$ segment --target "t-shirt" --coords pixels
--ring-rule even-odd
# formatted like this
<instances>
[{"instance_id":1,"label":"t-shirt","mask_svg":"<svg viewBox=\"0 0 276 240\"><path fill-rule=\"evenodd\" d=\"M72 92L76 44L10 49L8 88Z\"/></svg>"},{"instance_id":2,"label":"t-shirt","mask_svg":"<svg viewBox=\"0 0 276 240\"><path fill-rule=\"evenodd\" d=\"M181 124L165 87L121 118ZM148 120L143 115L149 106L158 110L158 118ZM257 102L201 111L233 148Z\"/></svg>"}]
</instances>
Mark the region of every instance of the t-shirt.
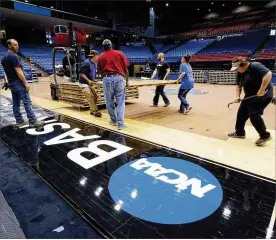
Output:
<instances>
[{"instance_id":1,"label":"t-shirt","mask_svg":"<svg viewBox=\"0 0 276 240\"><path fill-rule=\"evenodd\" d=\"M165 61L161 62L159 62L156 67L157 69L158 74L158 78L159 80L163 80L167 72L167 69L170 68L170 65Z\"/></svg>"},{"instance_id":2,"label":"t-shirt","mask_svg":"<svg viewBox=\"0 0 276 240\"><path fill-rule=\"evenodd\" d=\"M243 73L238 72L237 77L237 85L243 87L245 93L245 97L256 95L260 88L262 84L262 81L263 77L270 71L265 66L258 62L251 62L247 71ZM270 82L267 87L267 92L264 97L267 97L272 98L273 96L273 87L272 82Z\"/></svg>"},{"instance_id":3,"label":"t-shirt","mask_svg":"<svg viewBox=\"0 0 276 240\"><path fill-rule=\"evenodd\" d=\"M98 72L102 75L108 75L119 74L123 76L125 76L125 69L129 67L130 64L129 63L126 57L123 52L116 50L111 49L106 51L105 51L99 56L98 61Z\"/></svg>"},{"instance_id":4,"label":"t-shirt","mask_svg":"<svg viewBox=\"0 0 276 240\"><path fill-rule=\"evenodd\" d=\"M192 68L190 64L188 63L182 63L180 66L179 74L185 73L185 74L181 81L181 89L192 89L194 86L194 81Z\"/></svg>"},{"instance_id":5,"label":"t-shirt","mask_svg":"<svg viewBox=\"0 0 276 240\"><path fill-rule=\"evenodd\" d=\"M21 82L21 81L18 76L14 68L16 67L20 67L23 70L21 62L19 58L16 54L11 52L7 52L4 56L1 62L1 63L3 67L8 80L9 84L11 84L17 81Z\"/></svg>"},{"instance_id":6,"label":"t-shirt","mask_svg":"<svg viewBox=\"0 0 276 240\"><path fill-rule=\"evenodd\" d=\"M86 76L89 80L93 80L96 79L96 71L97 67L96 63L92 62L90 59L86 59L81 66L79 73L82 73L86 75ZM85 80L80 76L79 82L82 84L88 84L86 80Z\"/></svg>"}]
</instances>

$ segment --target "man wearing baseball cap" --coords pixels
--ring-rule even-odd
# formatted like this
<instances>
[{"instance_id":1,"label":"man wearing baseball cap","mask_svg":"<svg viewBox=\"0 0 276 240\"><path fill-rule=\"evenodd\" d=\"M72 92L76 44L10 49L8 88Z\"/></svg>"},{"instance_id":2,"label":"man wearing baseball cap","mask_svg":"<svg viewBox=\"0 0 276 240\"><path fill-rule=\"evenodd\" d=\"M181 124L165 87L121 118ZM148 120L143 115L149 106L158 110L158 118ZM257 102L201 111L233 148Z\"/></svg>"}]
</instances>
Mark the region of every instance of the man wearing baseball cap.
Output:
<instances>
[{"instance_id":1,"label":"man wearing baseball cap","mask_svg":"<svg viewBox=\"0 0 276 240\"><path fill-rule=\"evenodd\" d=\"M90 108L90 114L95 116L96 117L100 117L102 116L101 112L98 111L97 102L97 94L93 86L94 83L95 85L96 77L96 73L98 56L99 56L97 51L93 50L91 50L89 55L88 56L88 57L83 63L80 69L80 76L79 83L86 87L82 90L89 104Z\"/></svg>"},{"instance_id":2,"label":"man wearing baseball cap","mask_svg":"<svg viewBox=\"0 0 276 240\"><path fill-rule=\"evenodd\" d=\"M105 39L102 44L104 49L104 52L100 56L98 60L98 71L103 77L104 92L106 105L110 118L110 125L117 126L119 131L127 127L124 122L125 106L126 86L128 86L128 79L129 75L128 68L130 64L127 59L123 52L112 49L112 43L109 39ZM114 97L116 100L117 108L115 108L114 101ZM126 80L126 85L124 81L124 80Z\"/></svg>"},{"instance_id":3,"label":"man wearing baseball cap","mask_svg":"<svg viewBox=\"0 0 276 240\"><path fill-rule=\"evenodd\" d=\"M261 116L263 115L264 110L268 105L271 101L273 97L273 88L271 80L272 78L272 72L259 62L251 62L247 59L243 57L235 57L232 61L232 67L229 71L236 71L237 75L236 102L240 102L241 100L240 95L243 88L245 94L245 98L256 95L256 97L241 102L240 106L238 110L236 124L235 128L235 132L228 134L229 137L236 138L240 138L244 139L246 134L245 131L245 125L246 121L250 118L251 123L259 134L260 138L256 141L256 145L260 146L264 145L267 141L271 140L271 135L267 130L264 122Z\"/></svg>"}]
</instances>

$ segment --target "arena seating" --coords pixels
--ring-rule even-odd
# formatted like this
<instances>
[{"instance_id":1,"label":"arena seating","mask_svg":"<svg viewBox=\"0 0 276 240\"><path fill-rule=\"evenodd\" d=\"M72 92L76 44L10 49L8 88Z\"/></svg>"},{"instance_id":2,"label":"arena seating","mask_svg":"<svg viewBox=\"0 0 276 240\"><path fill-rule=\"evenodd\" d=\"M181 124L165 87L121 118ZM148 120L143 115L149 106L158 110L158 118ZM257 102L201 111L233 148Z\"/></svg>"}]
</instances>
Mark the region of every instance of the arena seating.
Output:
<instances>
[{"instance_id":1,"label":"arena seating","mask_svg":"<svg viewBox=\"0 0 276 240\"><path fill-rule=\"evenodd\" d=\"M267 8L267 9L249 12L237 13L230 16L209 19L205 22L203 22L193 25L189 31L177 35L177 39L181 40L185 39L189 39L199 37L211 36L227 34L236 33L242 32L251 29L258 29L267 27L271 25L275 20L275 11L272 9Z\"/></svg>"},{"instance_id":2,"label":"arena seating","mask_svg":"<svg viewBox=\"0 0 276 240\"><path fill-rule=\"evenodd\" d=\"M276 36L275 36L271 37L271 38L269 42L263 51L263 52L260 53L257 57L257 59L276 59Z\"/></svg>"},{"instance_id":3,"label":"arena seating","mask_svg":"<svg viewBox=\"0 0 276 240\"><path fill-rule=\"evenodd\" d=\"M165 44L163 44L153 44L154 48L156 52L160 50L160 48L161 50L164 45Z\"/></svg>"},{"instance_id":4,"label":"arena seating","mask_svg":"<svg viewBox=\"0 0 276 240\"><path fill-rule=\"evenodd\" d=\"M227 61L231 60L235 56L239 55L240 56L248 56L252 54L263 42L268 35L269 30L262 30L258 31L255 31L242 34L244 35L224 38L221 40L214 42L213 44L206 48L199 54L193 57L192 60L194 62L205 61L203 62L214 61Z\"/></svg>"},{"instance_id":5,"label":"arena seating","mask_svg":"<svg viewBox=\"0 0 276 240\"><path fill-rule=\"evenodd\" d=\"M49 74L53 74L52 59L52 49L48 46L44 45L25 45L21 44L20 51L23 56L30 60L33 64ZM56 56L56 65L61 65L62 63L62 59L65 55L62 53L57 53Z\"/></svg>"},{"instance_id":6,"label":"arena seating","mask_svg":"<svg viewBox=\"0 0 276 240\"><path fill-rule=\"evenodd\" d=\"M33 80L32 79L32 72L33 70L30 65L29 65L23 61L22 62L23 68L25 75L26 79L29 81ZM3 57L7 51L7 47L6 49L3 45L0 45L0 62L1 62ZM4 71L2 64L0 64L0 79L3 79L4 77L5 72Z\"/></svg>"},{"instance_id":7,"label":"arena seating","mask_svg":"<svg viewBox=\"0 0 276 240\"><path fill-rule=\"evenodd\" d=\"M208 39L204 40L191 40L177 47L170 50L166 53L166 60L172 62L179 61L182 56L186 54L190 54L192 55L196 53L204 48L213 42L216 39Z\"/></svg>"},{"instance_id":8,"label":"arena seating","mask_svg":"<svg viewBox=\"0 0 276 240\"><path fill-rule=\"evenodd\" d=\"M120 50L125 54L128 59L130 63L145 63L152 55L152 54L148 46L120 46Z\"/></svg>"}]
</instances>

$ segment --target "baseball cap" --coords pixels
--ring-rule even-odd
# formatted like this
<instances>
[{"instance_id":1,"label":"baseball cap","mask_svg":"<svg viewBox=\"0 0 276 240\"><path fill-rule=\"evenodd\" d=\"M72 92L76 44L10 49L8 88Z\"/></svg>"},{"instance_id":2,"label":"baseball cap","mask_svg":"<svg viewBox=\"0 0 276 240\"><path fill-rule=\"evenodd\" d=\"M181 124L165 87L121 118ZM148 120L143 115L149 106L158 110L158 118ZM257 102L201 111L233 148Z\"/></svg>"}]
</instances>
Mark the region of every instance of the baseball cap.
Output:
<instances>
[{"instance_id":1,"label":"baseball cap","mask_svg":"<svg viewBox=\"0 0 276 240\"><path fill-rule=\"evenodd\" d=\"M240 64L240 62L232 62L232 69L231 67L230 71L236 71L238 68Z\"/></svg>"},{"instance_id":2,"label":"baseball cap","mask_svg":"<svg viewBox=\"0 0 276 240\"><path fill-rule=\"evenodd\" d=\"M112 44L111 40L107 39L105 39L102 44L104 46L112 46Z\"/></svg>"},{"instance_id":3,"label":"baseball cap","mask_svg":"<svg viewBox=\"0 0 276 240\"><path fill-rule=\"evenodd\" d=\"M235 57L232 61L232 68L228 71L237 71L237 70L241 63L245 63L247 60L247 58L239 56L237 57Z\"/></svg>"},{"instance_id":4,"label":"baseball cap","mask_svg":"<svg viewBox=\"0 0 276 240\"><path fill-rule=\"evenodd\" d=\"M86 56L91 57L93 57L99 54L98 53L96 50L91 50L89 55Z\"/></svg>"}]
</instances>

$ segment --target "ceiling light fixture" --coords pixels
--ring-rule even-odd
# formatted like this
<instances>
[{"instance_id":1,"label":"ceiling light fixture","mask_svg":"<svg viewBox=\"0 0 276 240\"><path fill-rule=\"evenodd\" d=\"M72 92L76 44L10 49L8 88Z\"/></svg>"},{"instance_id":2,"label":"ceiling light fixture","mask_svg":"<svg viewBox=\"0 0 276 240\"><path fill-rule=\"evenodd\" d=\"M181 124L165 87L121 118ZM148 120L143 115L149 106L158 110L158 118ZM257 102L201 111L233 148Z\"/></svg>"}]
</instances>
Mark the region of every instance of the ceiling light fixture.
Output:
<instances>
[{"instance_id":1,"label":"ceiling light fixture","mask_svg":"<svg viewBox=\"0 0 276 240\"><path fill-rule=\"evenodd\" d=\"M166 3L166 7L170 6L169 5L169 3Z\"/></svg>"}]
</instances>

